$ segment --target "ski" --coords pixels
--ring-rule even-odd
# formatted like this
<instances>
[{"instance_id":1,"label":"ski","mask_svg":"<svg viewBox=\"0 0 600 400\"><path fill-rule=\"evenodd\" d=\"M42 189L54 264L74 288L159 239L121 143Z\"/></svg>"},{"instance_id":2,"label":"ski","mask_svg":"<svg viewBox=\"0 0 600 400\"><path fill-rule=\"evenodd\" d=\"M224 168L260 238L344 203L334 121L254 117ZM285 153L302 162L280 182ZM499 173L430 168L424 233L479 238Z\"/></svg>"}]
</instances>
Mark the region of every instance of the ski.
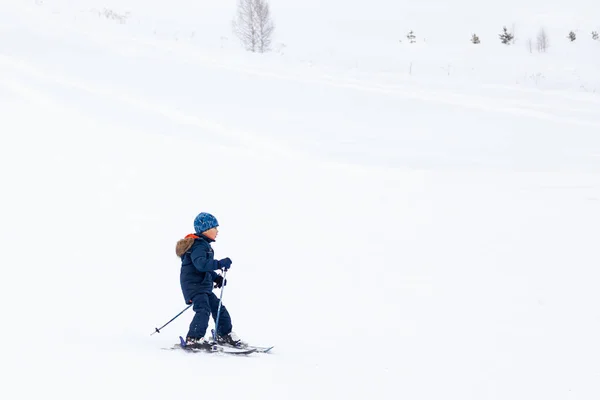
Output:
<instances>
[{"instance_id":1,"label":"ski","mask_svg":"<svg viewBox=\"0 0 600 400\"><path fill-rule=\"evenodd\" d=\"M256 350L256 352L261 353L267 353L271 351L274 347L274 346L267 347L253 346L248 346L251 348Z\"/></svg>"},{"instance_id":2,"label":"ski","mask_svg":"<svg viewBox=\"0 0 600 400\"><path fill-rule=\"evenodd\" d=\"M253 353L258 350L251 348L237 348L228 346L224 346L219 344L214 344L209 348L190 348L185 345L185 340L180 336L180 343L178 343L169 348L164 348L164 350L181 350L185 351L189 353L214 353L219 354L242 355L248 355Z\"/></svg>"},{"instance_id":3,"label":"ski","mask_svg":"<svg viewBox=\"0 0 600 400\"><path fill-rule=\"evenodd\" d=\"M229 349L248 350L252 350L253 352L260 353L267 353L271 351L275 346L264 347L262 346L256 346L248 345L244 347L238 347L228 344L219 344L219 346L222 346Z\"/></svg>"}]
</instances>

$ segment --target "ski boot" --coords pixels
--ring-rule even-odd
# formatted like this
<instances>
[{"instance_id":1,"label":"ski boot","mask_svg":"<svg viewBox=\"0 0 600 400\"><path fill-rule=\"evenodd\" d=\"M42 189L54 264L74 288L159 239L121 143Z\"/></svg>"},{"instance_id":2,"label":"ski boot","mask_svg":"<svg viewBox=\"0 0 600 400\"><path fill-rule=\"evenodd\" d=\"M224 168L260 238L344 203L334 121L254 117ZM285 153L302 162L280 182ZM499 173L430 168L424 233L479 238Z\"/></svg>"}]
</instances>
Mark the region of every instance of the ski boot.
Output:
<instances>
[{"instance_id":1,"label":"ski boot","mask_svg":"<svg viewBox=\"0 0 600 400\"><path fill-rule=\"evenodd\" d=\"M211 350L213 346L214 343L207 341L204 337L200 338L195 338L187 337L185 343L185 348L194 349Z\"/></svg>"},{"instance_id":2,"label":"ski boot","mask_svg":"<svg viewBox=\"0 0 600 400\"><path fill-rule=\"evenodd\" d=\"M217 343L223 345L239 348L245 348L249 345L248 344L242 341L234 332L230 332L229 334L222 336L217 336Z\"/></svg>"}]
</instances>

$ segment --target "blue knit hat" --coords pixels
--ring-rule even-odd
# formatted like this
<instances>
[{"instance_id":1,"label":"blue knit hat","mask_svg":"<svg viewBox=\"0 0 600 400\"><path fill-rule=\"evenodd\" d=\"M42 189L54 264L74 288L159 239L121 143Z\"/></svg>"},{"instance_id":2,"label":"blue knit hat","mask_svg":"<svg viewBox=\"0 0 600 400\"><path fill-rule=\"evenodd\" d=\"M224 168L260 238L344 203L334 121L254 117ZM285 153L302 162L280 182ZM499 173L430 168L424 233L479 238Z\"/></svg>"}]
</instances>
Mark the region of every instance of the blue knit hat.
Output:
<instances>
[{"instance_id":1,"label":"blue knit hat","mask_svg":"<svg viewBox=\"0 0 600 400\"><path fill-rule=\"evenodd\" d=\"M194 227L196 234L200 234L208 230L219 226L217 219L212 215L208 213L202 212L197 215L194 221Z\"/></svg>"}]
</instances>

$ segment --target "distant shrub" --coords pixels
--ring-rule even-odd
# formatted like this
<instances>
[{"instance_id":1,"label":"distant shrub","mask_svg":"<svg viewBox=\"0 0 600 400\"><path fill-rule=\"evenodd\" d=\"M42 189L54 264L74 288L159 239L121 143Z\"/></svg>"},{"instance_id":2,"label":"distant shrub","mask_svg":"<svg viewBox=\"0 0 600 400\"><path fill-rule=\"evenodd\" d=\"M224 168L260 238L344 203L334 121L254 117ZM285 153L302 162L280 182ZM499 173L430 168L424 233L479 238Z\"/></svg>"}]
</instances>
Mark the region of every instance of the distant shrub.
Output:
<instances>
[{"instance_id":1,"label":"distant shrub","mask_svg":"<svg viewBox=\"0 0 600 400\"><path fill-rule=\"evenodd\" d=\"M508 30L505 25L505 27L503 27L503 33L499 34L500 39L502 44L509 45L513 42L514 38L514 36L512 33L508 32Z\"/></svg>"},{"instance_id":2,"label":"distant shrub","mask_svg":"<svg viewBox=\"0 0 600 400\"><path fill-rule=\"evenodd\" d=\"M475 34L473 34L471 40L472 43L475 44L480 44L480 38Z\"/></svg>"},{"instance_id":3,"label":"distant shrub","mask_svg":"<svg viewBox=\"0 0 600 400\"><path fill-rule=\"evenodd\" d=\"M121 24L125 24L127 20L130 16L130 13L128 12L124 14L120 14L110 9L105 9L103 10L98 12L99 16L102 16L108 19L114 20L119 23Z\"/></svg>"},{"instance_id":4,"label":"distant shrub","mask_svg":"<svg viewBox=\"0 0 600 400\"><path fill-rule=\"evenodd\" d=\"M534 82L536 86L540 86L545 80L546 78L542 73L538 72L539 73L532 74L528 76L528 80L529 79Z\"/></svg>"},{"instance_id":5,"label":"distant shrub","mask_svg":"<svg viewBox=\"0 0 600 400\"><path fill-rule=\"evenodd\" d=\"M598 40L600 39L600 35L599 34L597 31L593 31L591 35L592 35L592 39L594 40Z\"/></svg>"},{"instance_id":6,"label":"distant shrub","mask_svg":"<svg viewBox=\"0 0 600 400\"><path fill-rule=\"evenodd\" d=\"M571 42L574 42L576 39L576 34L572 31L570 31L567 37Z\"/></svg>"},{"instance_id":7,"label":"distant shrub","mask_svg":"<svg viewBox=\"0 0 600 400\"><path fill-rule=\"evenodd\" d=\"M409 43L416 43L416 36L415 36L413 31L411 30L406 36L409 41Z\"/></svg>"}]
</instances>

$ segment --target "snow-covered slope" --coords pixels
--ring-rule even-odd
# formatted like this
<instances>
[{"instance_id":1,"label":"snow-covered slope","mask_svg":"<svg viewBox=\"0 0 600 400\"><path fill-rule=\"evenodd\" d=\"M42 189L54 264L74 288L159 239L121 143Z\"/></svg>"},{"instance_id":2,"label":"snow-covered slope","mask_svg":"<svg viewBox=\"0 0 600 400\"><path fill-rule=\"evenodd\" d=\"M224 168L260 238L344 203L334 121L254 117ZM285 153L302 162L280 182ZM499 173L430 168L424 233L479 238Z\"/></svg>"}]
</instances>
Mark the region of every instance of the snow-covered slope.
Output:
<instances>
[{"instance_id":1,"label":"snow-covered slope","mask_svg":"<svg viewBox=\"0 0 600 400\"><path fill-rule=\"evenodd\" d=\"M335 1L320 2L325 13L315 15L313 34L300 42L302 24L291 16L312 16L309 8L273 0L284 50L261 57L241 53L218 18L230 18L235 4L174 2L168 7L131 2L68 1L10 2L0 18L0 144L2 276L0 280L4 382L0 390L3 398L138 398L217 397L225 399L333 398L490 399L597 399L600 319L596 289L600 214L600 101L595 93L581 89L563 67L575 65L588 86L597 84L598 53L573 51L573 58L552 52L508 72L488 59L508 49L482 46L483 58L452 44L457 31L392 56L372 44L387 35L390 25L446 33L441 13L437 24L424 17L450 10L432 1L417 7L383 9L390 4L380 0L362 14ZM187 331L190 310L157 335L149 334L185 307L179 288L175 241L192 230L193 217L201 210L216 214L222 227L214 252L234 259L224 300L234 319L234 330L251 343L276 345L274 354L232 358L161 351ZM564 22L554 17L564 10L551 4L545 15L557 31L577 21L579 30L592 28L580 2ZM481 32L502 20L536 22L534 12L496 12L477 25ZM535 64L554 72L539 84L515 84L513 77ZM354 55L349 43L364 32L347 24L359 16L381 27L381 36L371 29ZM128 17L123 25L97 14L105 7ZM466 69L437 73L452 56ZM515 45L508 59L523 60L531 55ZM321 34L335 42L311 51ZM391 69L412 62L414 71ZM475 66L482 74L463 72ZM347 42L334 41L352 32Z\"/></svg>"}]
</instances>

